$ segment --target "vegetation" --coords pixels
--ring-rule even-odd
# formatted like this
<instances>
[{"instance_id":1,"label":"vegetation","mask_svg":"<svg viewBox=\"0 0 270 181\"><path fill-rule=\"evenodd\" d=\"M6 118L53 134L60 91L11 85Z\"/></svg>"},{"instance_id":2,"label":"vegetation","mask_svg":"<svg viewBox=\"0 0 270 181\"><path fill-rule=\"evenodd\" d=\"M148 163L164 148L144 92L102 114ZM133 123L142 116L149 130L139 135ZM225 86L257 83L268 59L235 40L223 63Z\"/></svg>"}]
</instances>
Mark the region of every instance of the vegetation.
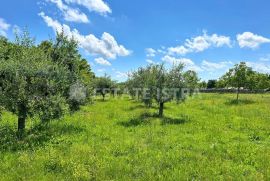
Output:
<instances>
[{"instance_id":1,"label":"vegetation","mask_svg":"<svg viewBox=\"0 0 270 181\"><path fill-rule=\"evenodd\" d=\"M37 120L29 118L28 135L23 141L19 141L13 135L15 116L4 111L0 134L0 180L130 180L258 180L270 180L270 139L269 135L270 125L269 109L270 95L243 95L238 105L234 103L234 94L203 94L187 100L182 105L171 102L166 104L165 113L166 117L160 118L153 116L156 112L156 107L146 109L140 102L119 98L103 102L102 98L95 101L93 105L84 106L81 110L70 116L66 116L60 120L52 122L44 127L39 125Z\"/></svg>"},{"instance_id":2,"label":"vegetation","mask_svg":"<svg viewBox=\"0 0 270 181\"><path fill-rule=\"evenodd\" d=\"M0 39L1 52L0 53L0 105L4 107L7 110L14 113L18 116L18 131L21 132L25 129L25 122L27 117L38 116L43 121L59 118L69 111L75 109L84 102L89 92L88 90L80 87L87 87L90 83L92 76L91 71L85 60L81 59L77 49L77 43L73 40L69 40L63 34L58 34L57 38L55 43L46 41L35 47L34 40L30 38L27 32L25 32L21 37L17 36L15 44L3 38Z\"/></svg>"},{"instance_id":3,"label":"vegetation","mask_svg":"<svg viewBox=\"0 0 270 181\"><path fill-rule=\"evenodd\" d=\"M183 90L188 88L192 89L196 88L199 80L195 71L190 71L184 72L183 70L184 66L181 64L173 66L171 70L167 70L163 64L157 65L151 64L145 68L141 67L136 71L131 74L127 83L130 89L130 92L134 94L135 93L133 89L135 88L137 89L136 94L138 94L143 102L150 107L153 103L153 100L157 102L159 106L159 116L161 117L163 116L164 104L174 99L178 101L185 98Z\"/></svg>"},{"instance_id":4,"label":"vegetation","mask_svg":"<svg viewBox=\"0 0 270 181\"><path fill-rule=\"evenodd\" d=\"M142 67L131 73L127 82L118 83L112 80L110 76L96 77L87 61L79 54L77 42L65 36L63 32L57 34L56 39L51 41L44 41L37 45L26 31L22 35L18 35L15 42L11 42L5 38L0 37L0 171L0 180L184 180L231 180L235 179L262 180L270 180L270 170L270 123L269 110L270 94L245 94L239 99L240 88L254 91L262 89L268 90L270 86L270 75L254 71L243 62L237 64L218 80L211 80L201 83L196 72L190 70L185 71L183 64L174 65L169 70L162 64L152 64L146 67ZM229 88L238 90L236 102L231 94L194 94L197 88ZM109 98L105 100L106 94L114 94ZM95 91L99 94L96 101L94 95Z\"/></svg>"},{"instance_id":5,"label":"vegetation","mask_svg":"<svg viewBox=\"0 0 270 181\"><path fill-rule=\"evenodd\" d=\"M105 98L106 94L110 93L114 87L114 83L111 79L110 76L106 75L102 76L104 77L97 77L94 82L96 93L100 94L101 96L102 94L103 100L104 102Z\"/></svg>"}]
</instances>

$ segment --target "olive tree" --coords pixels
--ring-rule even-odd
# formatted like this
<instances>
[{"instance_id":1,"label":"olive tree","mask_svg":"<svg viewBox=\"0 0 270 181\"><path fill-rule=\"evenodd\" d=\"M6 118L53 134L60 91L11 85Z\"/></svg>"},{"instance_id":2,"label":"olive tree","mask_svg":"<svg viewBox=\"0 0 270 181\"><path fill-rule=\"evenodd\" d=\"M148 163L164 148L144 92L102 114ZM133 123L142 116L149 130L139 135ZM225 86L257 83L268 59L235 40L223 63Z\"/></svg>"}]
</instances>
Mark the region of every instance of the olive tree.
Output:
<instances>
[{"instance_id":1,"label":"olive tree","mask_svg":"<svg viewBox=\"0 0 270 181\"><path fill-rule=\"evenodd\" d=\"M46 55L40 48L36 47L29 37L25 35L22 38L17 40L15 44L12 45L12 50L7 59L0 55L0 104L6 110L15 113L18 117L18 131L22 132L25 128L26 118L36 115L45 121L46 120L57 118L61 116L68 111L68 107L67 100L64 94L65 90L69 89L68 81L70 74L67 67L54 62L46 56Z\"/></svg>"},{"instance_id":2,"label":"olive tree","mask_svg":"<svg viewBox=\"0 0 270 181\"><path fill-rule=\"evenodd\" d=\"M144 68L139 68L138 71L133 72L130 76L128 82L131 82L135 88L141 87L141 93L140 91L142 101L147 104L152 104L154 100L158 105L159 109L158 113L161 118L163 116L164 108L165 103L175 99L178 101L185 98L183 90L190 87L191 88L196 86L198 79L196 73L192 71L185 72L182 64L175 65L170 69L166 69L164 64L160 64L155 65L151 64ZM131 87L128 89L132 89Z\"/></svg>"},{"instance_id":3,"label":"olive tree","mask_svg":"<svg viewBox=\"0 0 270 181\"><path fill-rule=\"evenodd\" d=\"M103 98L103 102L105 99L106 94L110 93L111 89L113 85L113 81L112 81L110 76L105 75L101 77L96 77L94 81L94 85L96 92L97 93L101 94Z\"/></svg>"}]
</instances>

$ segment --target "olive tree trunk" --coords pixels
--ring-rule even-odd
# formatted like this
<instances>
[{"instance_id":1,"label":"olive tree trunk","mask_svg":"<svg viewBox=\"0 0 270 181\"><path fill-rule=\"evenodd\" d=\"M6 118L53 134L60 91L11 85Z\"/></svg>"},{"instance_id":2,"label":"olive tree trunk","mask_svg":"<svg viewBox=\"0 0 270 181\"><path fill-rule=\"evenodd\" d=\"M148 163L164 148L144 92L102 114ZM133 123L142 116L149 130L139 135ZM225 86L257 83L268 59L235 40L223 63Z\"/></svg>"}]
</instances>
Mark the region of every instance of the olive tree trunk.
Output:
<instances>
[{"instance_id":1,"label":"olive tree trunk","mask_svg":"<svg viewBox=\"0 0 270 181\"><path fill-rule=\"evenodd\" d=\"M25 128L25 124L27 115L27 110L25 105L24 104L20 104L18 107L18 132L23 132Z\"/></svg>"},{"instance_id":2,"label":"olive tree trunk","mask_svg":"<svg viewBox=\"0 0 270 181\"><path fill-rule=\"evenodd\" d=\"M163 117L164 107L164 102L160 102L159 107L159 117Z\"/></svg>"}]
</instances>

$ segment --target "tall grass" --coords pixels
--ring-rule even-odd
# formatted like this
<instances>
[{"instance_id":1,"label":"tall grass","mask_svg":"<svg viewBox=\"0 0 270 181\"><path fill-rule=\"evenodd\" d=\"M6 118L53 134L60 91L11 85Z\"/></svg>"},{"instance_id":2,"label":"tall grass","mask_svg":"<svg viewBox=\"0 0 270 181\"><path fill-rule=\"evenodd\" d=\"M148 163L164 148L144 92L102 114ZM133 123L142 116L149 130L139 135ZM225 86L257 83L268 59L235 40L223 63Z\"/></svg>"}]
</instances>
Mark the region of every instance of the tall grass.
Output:
<instances>
[{"instance_id":1,"label":"tall grass","mask_svg":"<svg viewBox=\"0 0 270 181\"><path fill-rule=\"evenodd\" d=\"M13 130L16 130L16 117L8 113L4 113L0 126L0 180L129 180L133 179L142 180L178 180L182 179L189 180L246 180L270 180L270 95L242 95L239 103L234 102L235 95L229 94L203 94L179 104L173 103L166 104L165 111L165 118L161 119L156 116L157 108L148 108L136 101L125 99L112 99L105 101L96 101L94 105L84 106L82 110L74 114L52 122L47 125L38 125L38 121L34 119L27 122L28 128L27 136L22 140L17 140Z\"/></svg>"}]
</instances>

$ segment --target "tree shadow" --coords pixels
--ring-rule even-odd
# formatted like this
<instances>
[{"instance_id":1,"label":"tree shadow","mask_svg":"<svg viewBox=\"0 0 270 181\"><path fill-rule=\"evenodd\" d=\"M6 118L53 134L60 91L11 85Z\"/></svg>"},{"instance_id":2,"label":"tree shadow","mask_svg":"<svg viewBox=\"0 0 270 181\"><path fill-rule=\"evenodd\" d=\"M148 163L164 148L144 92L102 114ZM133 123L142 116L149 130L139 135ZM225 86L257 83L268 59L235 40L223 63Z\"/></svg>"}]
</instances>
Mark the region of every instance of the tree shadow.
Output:
<instances>
[{"instance_id":1,"label":"tree shadow","mask_svg":"<svg viewBox=\"0 0 270 181\"><path fill-rule=\"evenodd\" d=\"M225 104L230 106L235 105L247 105L255 103L256 102L252 100L242 99L238 100L234 99L232 100L228 100L230 101L225 102Z\"/></svg>"},{"instance_id":2,"label":"tree shadow","mask_svg":"<svg viewBox=\"0 0 270 181\"><path fill-rule=\"evenodd\" d=\"M141 125L146 125L151 123L150 120L150 118L153 116L149 113L145 113L141 114L139 117L133 118L132 118L128 121L123 121L116 123L118 124L125 127L135 127Z\"/></svg>"},{"instance_id":3,"label":"tree shadow","mask_svg":"<svg viewBox=\"0 0 270 181\"><path fill-rule=\"evenodd\" d=\"M133 106L128 108L127 110L129 111L133 111L137 109L143 109L148 108L146 106L139 104L140 105Z\"/></svg>"},{"instance_id":4,"label":"tree shadow","mask_svg":"<svg viewBox=\"0 0 270 181\"><path fill-rule=\"evenodd\" d=\"M58 144L59 142L59 137L61 137L61 135L69 135L78 134L84 131L85 129L81 127L74 125L56 125L44 124L40 123L33 128L25 131L22 136L18 136L18 132L11 127L8 126L4 126L0 127L0 152L12 152L28 150L34 150L40 147L42 147L50 143L54 144Z\"/></svg>"},{"instance_id":5,"label":"tree shadow","mask_svg":"<svg viewBox=\"0 0 270 181\"><path fill-rule=\"evenodd\" d=\"M172 124L173 125L184 124L189 121L191 120L189 118L185 116L185 117L178 118L174 118L166 117L162 119L162 125Z\"/></svg>"},{"instance_id":6,"label":"tree shadow","mask_svg":"<svg viewBox=\"0 0 270 181\"><path fill-rule=\"evenodd\" d=\"M169 125L167 124L176 125L183 124L191 120L190 119L190 118L184 115L180 115L182 116L179 118L164 117L160 118L158 114L144 113L139 116L135 118L133 118L127 121L123 121L116 123L119 125L126 127L136 127L142 125L147 125L151 124L151 122L153 118L157 118L161 121L161 125Z\"/></svg>"}]
</instances>

